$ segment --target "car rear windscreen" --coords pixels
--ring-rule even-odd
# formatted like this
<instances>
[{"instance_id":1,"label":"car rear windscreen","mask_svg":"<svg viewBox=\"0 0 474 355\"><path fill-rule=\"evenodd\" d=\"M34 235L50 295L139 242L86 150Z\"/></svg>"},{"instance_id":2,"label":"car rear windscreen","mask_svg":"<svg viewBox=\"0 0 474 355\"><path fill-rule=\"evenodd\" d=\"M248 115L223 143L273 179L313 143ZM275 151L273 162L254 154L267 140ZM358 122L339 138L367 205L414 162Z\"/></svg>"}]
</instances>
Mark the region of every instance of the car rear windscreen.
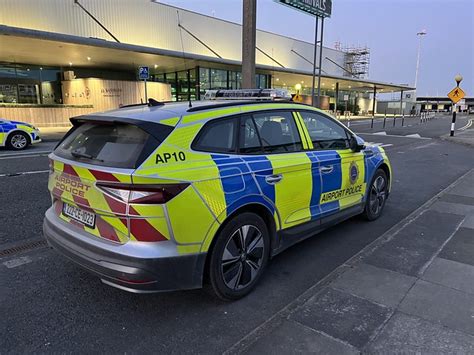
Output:
<instances>
[{"instance_id":1,"label":"car rear windscreen","mask_svg":"<svg viewBox=\"0 0 474 355\"><path fill-rule=\"evenodd\" d=\"M55 154L64 158L81 162L102 166L133 169L137 167L146 158L145 153L150 154L160 143L157 139L141 128L133 124L112 122L86 122L74 128L58 146L55 150Z\"/></svg>"}]
</instances>

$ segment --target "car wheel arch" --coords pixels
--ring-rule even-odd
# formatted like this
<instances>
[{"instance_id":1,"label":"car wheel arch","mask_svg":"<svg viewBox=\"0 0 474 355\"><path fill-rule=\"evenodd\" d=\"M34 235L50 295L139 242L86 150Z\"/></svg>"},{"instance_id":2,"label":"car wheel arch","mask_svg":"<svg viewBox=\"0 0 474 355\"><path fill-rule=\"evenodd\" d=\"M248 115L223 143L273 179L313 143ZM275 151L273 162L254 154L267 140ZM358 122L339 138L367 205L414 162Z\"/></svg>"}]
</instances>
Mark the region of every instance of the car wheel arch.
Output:
<instances>
[{"instance_id":1,"label":"car wheel arch","mask_svg":"<svg viewBox=\"0 0 474 355\"><path fill-rule=\"evenodd\" d=\"M220 232L226 225L230 221L235 217L243 213L253 213L257 215L263 219L268 229L270 236L270 259L273 254L273 250L278 247L278 242L277 227L276 223L275 218L269 208L263 204L257 202L253 202L240 207L231 213L217 229L215 233L211 236L212 240L207 251L205 266L204 268L205 272L204 279L207 279L208 276L210 256L217 239L216 237Z\"/></svg>"},{"instance_id":2,"label":"car wheel arch","mask_svg":"<svg viewBox=\"0 0 474 355\"><path fill-rule=\"evenodd\" d=\"M12 135L16 133L24 133L27 137L28 141L28 145L32 143L32 139L31 135L27 131L17 128L15 128L15 129L7 133L5 140L6 143L11 136Z\"/></svg>"},{"instance_id":3,"label":"car wheel arch","mask_svg":"<svg viewBox=\"0 0 474 355\"><path fill-rule=\"evenodd\" d=\"M383 170L386 175L387 179L387 183L389 187L390 186L391 180L390 168L388 166L385 162L383 162L374 170L377 171L379 169Z\"/></svg>"}]
</instances>

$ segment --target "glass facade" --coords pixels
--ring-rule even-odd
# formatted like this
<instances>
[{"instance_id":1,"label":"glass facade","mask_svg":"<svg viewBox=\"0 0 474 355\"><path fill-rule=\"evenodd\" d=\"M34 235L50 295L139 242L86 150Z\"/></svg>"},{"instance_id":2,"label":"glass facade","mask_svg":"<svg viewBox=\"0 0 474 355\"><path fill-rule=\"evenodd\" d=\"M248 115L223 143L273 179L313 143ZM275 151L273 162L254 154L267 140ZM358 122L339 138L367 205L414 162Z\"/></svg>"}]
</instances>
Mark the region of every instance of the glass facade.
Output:
<instances>
[{"instance_id":1,"label":"glass facade","mask_svg":"<svg viewBox=\"0 0 474 355\"><path fill-rule=\"evenodd\" d=\"M171 87L173 100L180 101L188 101L188 91L190 92L191 100L199 100L205 94L206 90L227 89L241 89L242 85L242 76L240 72L228 70L199 67L197 68L179 72L163 73L152 75L152 80L168 83ZM270 76L265 74L256 74L256 88L270 88ZM188 71L189 73L189 85L188 82Z\"/></svg>"},{"instance_id":2,"label":"glass facade","mask_svg":"<svg viewBox=\"0 0 474 355\"><path fill-rule=\"evenodd\" d=\"M0 103L16 103L39 104L60 104L62 100L61 95L60 68L51 68L28 65L6 64L0 64Z\"/></svg>"},{"instance_id":3,"label":"glass facade","mask_svg":"<svg viewBox=\"0 0 474 355\"><path fill-rule=\"evenodd\" d=\"M92 68L64 68L42 67L33 65L5 64L0 64L0 103L24 104L62 104L61 83L63 70L72 70L76 78L87 78L92 77L113 80L136 80L134 72L129 71L125 72ZM153 73L150 77L150 81L156 81L170 84L172 100L176 101L199 100L208 89L242 89L242 73L237 71L213 68L197 67L186 70L162 73ZM255 79L255 88L271 88L271 75L257 73Z\"/></svg>"}]
</instances>

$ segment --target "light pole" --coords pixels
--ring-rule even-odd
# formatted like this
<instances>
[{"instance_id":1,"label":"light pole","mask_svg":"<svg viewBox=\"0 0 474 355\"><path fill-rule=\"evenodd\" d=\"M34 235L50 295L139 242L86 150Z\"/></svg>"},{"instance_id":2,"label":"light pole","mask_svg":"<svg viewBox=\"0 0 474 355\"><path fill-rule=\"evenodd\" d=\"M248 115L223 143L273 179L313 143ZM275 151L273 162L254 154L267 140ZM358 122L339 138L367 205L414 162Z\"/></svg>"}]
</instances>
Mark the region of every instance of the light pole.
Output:
<instances>
[{"instance_id":1,"label":"light pole","mask_svg":"<svg viewBox=\"0 0 474 355\"><path fill-rule=\"evenodd\" d=\"M417 60L415 77L415 81L414 85L415 89L415 101L416 99L416 95L418 78L420 59L421 45L422 37L427 34L427 31L425 30L421 30L421 31L417 33L418 39L419 39L417 55Z\"/></svg>"}]
</instances>

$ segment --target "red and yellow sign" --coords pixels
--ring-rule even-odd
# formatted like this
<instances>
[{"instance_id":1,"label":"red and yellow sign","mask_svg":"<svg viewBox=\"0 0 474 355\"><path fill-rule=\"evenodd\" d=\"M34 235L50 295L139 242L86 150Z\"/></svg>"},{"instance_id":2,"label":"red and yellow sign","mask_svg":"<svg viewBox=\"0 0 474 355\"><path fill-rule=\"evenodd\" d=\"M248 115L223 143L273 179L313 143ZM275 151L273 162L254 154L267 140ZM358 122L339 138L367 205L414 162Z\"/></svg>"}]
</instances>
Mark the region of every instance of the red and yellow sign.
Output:
<instances>
[{"instance_id":1,"label":"red and yellow sign","mask_svg":"<svg viewBox=\"0 0 474 355\"><path fill-rule=\"evenodd\" d=\"M460 87L456 87L448 93L448 96L452 101L455 104L459 101L465 97L465 93Z\"/></svg>"}]
</instances>

